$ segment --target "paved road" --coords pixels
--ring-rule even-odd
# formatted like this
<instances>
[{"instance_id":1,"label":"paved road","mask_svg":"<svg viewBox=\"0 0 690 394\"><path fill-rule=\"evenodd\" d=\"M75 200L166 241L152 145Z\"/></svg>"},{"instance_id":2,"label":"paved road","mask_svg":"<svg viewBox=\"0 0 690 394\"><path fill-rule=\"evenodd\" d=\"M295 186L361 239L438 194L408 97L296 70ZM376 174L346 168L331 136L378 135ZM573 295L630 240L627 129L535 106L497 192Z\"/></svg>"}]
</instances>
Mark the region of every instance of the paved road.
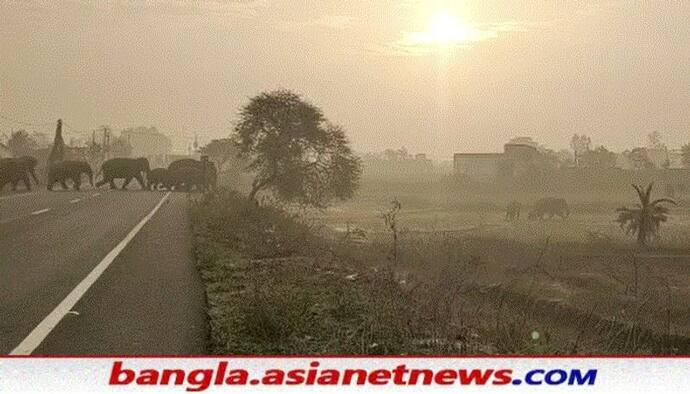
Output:
<instances>
[{"instance_id":1,"label":"paved road","mask_svg":"<svg viewBox=\"0 0 690 394\"><path fill-rule=\"evenodd\" d=\"M17 353L18 346L33 354L200 354L206 352L207 334L204 291L190 258L190 236L185 207L187 194L137 191L111 191L104 189L86 189L80 192L49 192L42 190L26 193L0 195L0 354Z\"/></svg>"}]
</instances>

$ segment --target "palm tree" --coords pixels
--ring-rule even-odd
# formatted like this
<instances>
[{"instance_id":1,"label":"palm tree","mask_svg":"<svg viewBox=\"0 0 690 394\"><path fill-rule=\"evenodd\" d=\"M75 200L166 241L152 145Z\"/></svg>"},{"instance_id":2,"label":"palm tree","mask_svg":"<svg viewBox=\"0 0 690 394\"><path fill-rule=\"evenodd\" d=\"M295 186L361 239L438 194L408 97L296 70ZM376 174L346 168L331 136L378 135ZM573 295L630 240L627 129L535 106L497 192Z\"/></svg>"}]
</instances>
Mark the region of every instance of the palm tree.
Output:
<instances>
[{"instance_id":1,"label":"palm tree","mask_svg":"<svg viewBox=\"0 0 690 394\"><path fill-rule=\"evenodd\" d=\"M667 221L670 209L662 205L666 203L676 205L674 200L666 198L651 201L651 193L653 186L652 182L644 189L638 185L632 184L638 195L640 202L635 208L631 208L623 207L616 210L619 214L617 221L622 229L625 229L626 233L636 235L638 244L643 247L646 246L647 242L657 235L659 229L661 224Z\"/></svg>"}]
</instances>

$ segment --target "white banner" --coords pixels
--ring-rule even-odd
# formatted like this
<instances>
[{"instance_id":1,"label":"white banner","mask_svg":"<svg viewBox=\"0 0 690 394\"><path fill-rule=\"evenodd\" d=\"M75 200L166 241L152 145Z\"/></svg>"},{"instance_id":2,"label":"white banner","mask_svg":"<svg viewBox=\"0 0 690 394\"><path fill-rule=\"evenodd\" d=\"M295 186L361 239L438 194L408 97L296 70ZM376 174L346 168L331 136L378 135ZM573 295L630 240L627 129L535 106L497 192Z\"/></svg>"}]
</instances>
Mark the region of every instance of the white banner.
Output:
<instances>
[{"instance_id":1,"label":"white banner","mask_svg":"<svg viewBox=\"0 0 690 394\"><path fill-rule=\"evenodd\" d=\"M248 357L148 358L134 357L112 358L0 358L0 392L15 393L44 392L175 393L197 392L212 393L230 392L239 393L452 393L456 392L473 393L558 393L571 392L594 393L690 393L690 358L550 358L502 357L498 358L394 357L369 358L313 357Z\"/></svg>"}]
</instances>

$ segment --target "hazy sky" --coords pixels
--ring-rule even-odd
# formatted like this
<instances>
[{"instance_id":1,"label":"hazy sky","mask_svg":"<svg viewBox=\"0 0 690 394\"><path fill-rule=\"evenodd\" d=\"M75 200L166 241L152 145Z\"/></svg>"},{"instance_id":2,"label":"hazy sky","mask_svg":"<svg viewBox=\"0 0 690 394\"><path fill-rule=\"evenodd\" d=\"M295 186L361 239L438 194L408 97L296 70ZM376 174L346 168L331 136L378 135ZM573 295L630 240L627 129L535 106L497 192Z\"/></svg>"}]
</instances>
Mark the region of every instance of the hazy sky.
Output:
<instances>
[{"instance_id":1,"label":"hazy sky","mask_svg":"<svg viewBox=\"0 0 690 394\"><path fill-rule=\"evenodd\" d=\"M535 1L474 0L460 1L405 0L358 0L96 1L0 1L0 114L33 123L52 122L61 116L73 128L88 130L107 123L115 128L154 124L182 144L196 131L205 139L227 135L239 107L251 96L265 89L291 88L323 108L328 118L345 126L356 149L366 151L405 146L412 152L427 152L438 158L449 158L453 152L498 151L511 136L528 135L553 148L566 148L572 133L588 133L596 143L618 150L645 143L645 134L661 131L670 147L690 141L690 1ZM0 130L5 132L13 124L0 118ZM451 18L450 26L438 26Z\"/></svg>"}]
</instances>

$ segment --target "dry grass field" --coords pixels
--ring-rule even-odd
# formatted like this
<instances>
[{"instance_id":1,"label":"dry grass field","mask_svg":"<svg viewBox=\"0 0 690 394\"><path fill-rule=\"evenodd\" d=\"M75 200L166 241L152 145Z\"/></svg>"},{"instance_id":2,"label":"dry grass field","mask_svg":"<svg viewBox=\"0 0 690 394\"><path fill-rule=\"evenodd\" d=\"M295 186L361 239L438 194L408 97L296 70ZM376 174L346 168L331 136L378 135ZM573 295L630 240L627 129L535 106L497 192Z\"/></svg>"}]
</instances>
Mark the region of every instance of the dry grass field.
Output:
<instances>
[{"instance_id":1,"label":"dry grass field","mask_svg":"<svg viewBox=\"0 0 690 394\"><path fill-rule=\"evenodd\" d=\"M440 177L416 181L383 182L365 180L356 198L321 211L303 211L267 204L256 205L231 192L192 205L197 261L206 283L214 351L218 353L325 354L690 354L690 207L682 199L660 231L660 237L643 250L617 225L615 208L636 203L634 190L617 194L555 196L567 198L572 214L566 219L527 221L528 206L545 194L491 194L458 188ZM513 198L523 203L522 219L512 222L505 221L505 207ZM382 218L395 198L401 206L393 221Z\"/></svg>"},{"instance_id":2,"label":"dry grass field","mask_svg":"<svg viewBox=\"0 0 690 394\"><path fill-rule=\"evenodd\" d=\"M392 233L381 217L395 197L403 206L398 215L398 257L392 264L403 285L408 288L442 282L447 288L456 323L484 330L482 334L517 342L494 345L499 352L521 352L528 351L633 353L640 352L688 352L690 340L690 208L682 201L672 212L669 222L662 227L659 237L644 251L617 225L615 208L635 203L635 192L598 196L563 196L569 201L572 212L570 218L532 221L525 219L529 204L544 195L511 195L486 197L469 192L454 191L437 179L424 183L401 183L385 185L379 182L366 182L355 200L334 207L315 216L314 223L322 224L324 231L333 231L333 237L344 237L354 229L366 235L365 243L371 248L391 250ZM505 220L505 207L512 198L524 203L522 219L513 223ZM548 345L532 337L549 338Z\"/></svg>"}]
</instances>

